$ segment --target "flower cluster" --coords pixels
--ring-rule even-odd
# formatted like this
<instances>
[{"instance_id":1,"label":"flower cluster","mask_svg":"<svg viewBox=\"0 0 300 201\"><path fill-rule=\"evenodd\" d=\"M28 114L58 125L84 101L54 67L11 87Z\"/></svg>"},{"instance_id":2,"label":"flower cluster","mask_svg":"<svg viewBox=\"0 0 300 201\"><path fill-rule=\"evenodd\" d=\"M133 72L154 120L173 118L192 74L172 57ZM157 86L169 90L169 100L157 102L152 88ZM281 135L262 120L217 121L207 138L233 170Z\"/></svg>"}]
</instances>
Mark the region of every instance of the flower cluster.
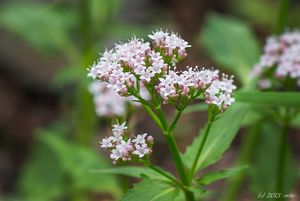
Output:
<instances>
[{"instance_id":1,"label":"flower cluster","mask_svg":"<svg viewBox=\"0 0 300 201\"><path fill-rule=\"evenodd\" d=\"M134 139L127 138L129 137L125 135L127 129L126 122L125 122L120 125L121 124L117 124L113 125L113 130L112 128L113 136L108 137L103 139L100 143L102 148L105 148L111 151L110 156L110 157L113 161L114 165L115 164L119 161L137 161L144 160L150 155L152 151L153 142L153 137L149 135L146 133L137 135Z\"/></svg>"},{"instance_id":2,"label":"flower cluster","mask_svg":"<svg viewBox=\"0 0 300 201\"><path fill-rule=\"evenodd\" d=\"M134 98L134 97L131 96L127 97L123 97L118 94L113 90L112 89L107 87L108 84L105 82L95 81L91 82L88 88L89 88L90 93L93 95L93 99L95 107L96 114L101 117L106 117L121 116L125 114L127 106L127 104L132 104L136 106L140 106L141 105L137 102L133 102ZM149 98L149 95L147 91L143 85L141 85L140 93L142 97L146 100L150 99Z\"/></svg>"},{"instance_id":3,"label":"flower cluster","mask_svg":"<svg viewBox=\"0 0 300 201\"><path fill-rule=\"evenodd\" d=\"M90 68L88 76L102 81L107 82L107 87L112 89L122 96L134 96L141 101L140 91L142 83L147 89L152 97L159 98L165 103L174 103L178 108L183 107L193 99L202 94L205 99L206 103L215 105L222 111L228 107L235 100L232 98L233 92L236 88L233 84L233 77L229 77L225 75L219 76L219 71L215 70L202 69L187 67L186 71L176 71L176 64L187 56L186 49L191 46L177 34L160 31L157 31L148 36L153 40L151 44L141 39L135 37L126 43L122 44L118 44L111 50L105 51L99 61Z\"/></svg>"},{"instance_id":4,"label":"flower cluster","mask_svg":"<svg viewBox=\"0 0 300 201\"><path fill-rule=\"evenodd\" d=\"M260 59L259 63L255 65L252 74L256 76L260 77L259 86L263 89L267 89L273 87L278 82L284 82L289 79L293 80L299 87L300 85L300 31L295 31L293 32L287 32L278 37L274 36L267 39L267 42L264 48L264 52Z\"/></svg>"},{"instance_id":5,"label":"flower cluster","mask_svg":"<svg viewBox=\"0 0 300 201\"><path fill-rule=\"evenodd\" d=\"M232 94L236 87L233 83L233 77L228 78L228 76L223 74L220 78L218 70L210 70L206 69L198 70L198 68L187 67L188 69L184 71L183 70L179 76L176 71L171 71L163 78L159 78L160 82L156 88L158 92L164 100L165 102L170 101L175 101L179 97L191 97L193 98L199 95L200 92L204 92L205 100L207 104L214 104L221 110L225 109L234 102L234 98L232 98Z\"/></svg>"}]
</instances>

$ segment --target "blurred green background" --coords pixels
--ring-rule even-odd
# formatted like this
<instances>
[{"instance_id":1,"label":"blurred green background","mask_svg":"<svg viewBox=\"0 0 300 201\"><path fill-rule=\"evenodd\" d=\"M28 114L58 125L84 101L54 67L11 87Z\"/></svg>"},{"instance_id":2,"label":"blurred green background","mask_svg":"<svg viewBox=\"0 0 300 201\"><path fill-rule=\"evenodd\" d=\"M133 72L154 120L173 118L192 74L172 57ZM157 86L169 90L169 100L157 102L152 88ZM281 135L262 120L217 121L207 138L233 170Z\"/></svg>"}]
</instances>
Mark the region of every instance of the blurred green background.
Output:
<instances>
[{"instance_id":1,"label":"blurred green background","mask_svg":"<svg viewBox=\"0 0 300 201\"><path fill-rule=\"evenodd\" d=\"M49 201L53 200L96 201L113 200L117 198L136 180L108 175L90 173L89 169L97 169L111 166L107 153L99 153L98 140L109 132L110 120L96 116L91 95L87 92L87 86L90 81L87 77L87 69L105 48L111 48L115 42L126 40L133 35L145 37L153 30L159 29L176 31L193 46L188 51L189 55L179 67L196 65L210 67L214 66L224 72L236 75L238 86L243 86L249 83L249 73L252 67L258 60L266 36L273 34L276 25L278 0L186 0L62 0L0 0L0 200ZM254 200L257 192L271 190L272 180L272 157L274 146L264 145L277 142L275 138L265 136L275 134L274 126L269 130L266 122L263 127L265 134L253 148L258 152L255 156L256 166L248 175L254 175L240 184L246 187L238 190L237 200ZM153 161L174 172L166 146L156 127L144 113L139 113L138 117L133 116L137 130L151 131L156 138ZM177 133L181 150L190 143L200 128L204 126L206 119L205 112L190 112L181 120ZM293 159L290 179L293 190L300 198L299 166L300 160L300 132L298 119L290 132L291 147ZM238 157L240 147L245 141L246 129L257 119L258 113L254 110L249 116L230 149L221 161L210 168L215 169L231 166ZM300 1L292 0L288 15L287 28L300 28ZM221 181L211 187L220 195L227 184ZM264 160L270 160L269 167L259 164ZM208 199L213 200L224 200L219 195ZM265 185L260 174L267 177Z\"/></svg>"}]
</instances>

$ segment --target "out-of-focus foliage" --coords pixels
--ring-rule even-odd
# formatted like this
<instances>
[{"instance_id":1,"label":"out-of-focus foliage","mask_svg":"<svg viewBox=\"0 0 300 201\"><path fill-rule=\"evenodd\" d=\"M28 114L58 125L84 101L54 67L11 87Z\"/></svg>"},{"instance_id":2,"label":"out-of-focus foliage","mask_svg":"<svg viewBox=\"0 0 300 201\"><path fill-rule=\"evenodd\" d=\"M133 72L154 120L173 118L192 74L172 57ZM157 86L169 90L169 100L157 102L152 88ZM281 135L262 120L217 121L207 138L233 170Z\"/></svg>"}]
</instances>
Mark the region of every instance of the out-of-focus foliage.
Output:
<instances>
[{"instance_id":1,"label":"out-of-focus foliage","mask_svg":"<svg viewBox=\"0 0 300 201\"><path fill-rule=\"evenodd\" d=\"M20 185L20 196L26 200L52 200L56 198L62 198L69 195L68 193L80 192L84 194L86 192L110 192L116 196L121 193L116 180L112 175L91 173L91 169L103 168L107 168L110 166L100 155L96 154L94 150L76 145L69 142L61 136L56 133L43 131L43 132L38 133L38 139L37 146L33 151L32 159L28 161L21 176Z\"/></svg>"},{"instance_id":2,"label":"out-of-focus foliage","mask_svg":"<svg viewBox=\"0 0 300 201\"><path fill-rule=\"evenodd\" d=\"M4 4L0 9L0 26L16 34L27 41L33 46L44 52L51 52L61 50L65 52L72 51L72 49L70 50L71 45L69 36L70 32L74 28L76 17L75 13L71 10L63 9L58 9L51 5L47 6L42 4L25 3L24 2L20 3L12 3Z\"/></svg>"},{"instance_id":3,"label":"out-of-focus foliage","mask_svg":"<svg viewBox=\"0 0 300 201\"><path fill-rule=\"evenodd\" d=\"M242 102L247 103L256 104L268 106L279 106L296 107L300 108L300 94L296 92L246 92L240 91L235 94L235 97L238 102Z\"/></svg>"},{"instance_id":4,"label":"out-of-focus foliage","mask_svg":"<svg viewBox=\"0 0 300 201\"><path fill-rule=\"evenodd\" d=\"M248 19L252 23L256 24L260 26L264 26L264 28L269 28L267 29L273 28L275 20L276 20L276 12L273 12L277 9L275 4L274 1L264 0L244 0L242 1L238 0L234 0L230 2L231 11L239 15Z\"/></svg>"},{"instance_id":5,"label":"out-of-focus foliage","mask_svg":"<svg viewBox=\"0 0 300 201\"><path fill-rule=\"evenodd\" d=\"M273 0L244 0L242 1L238 0L234 0L229 2L230 10L232 13L236 14L245 19L251 23L259 27L263 30L271 31L275 29L276 19L277 21L278 7L279 1ZM288 28L299 27L300 23L299 13L300 11L300 2L296 0L291 0L290 2L291 4L288 15Z\"/></svg>"},{"instance_id":6,"label":"out-of-focus foliage","mask_svg":"<svg viewBox=\"0 0 300 201\"><path fill-rule=\"evenodd\" d=\"M215 14L211 14L207 16L207 21L200 36L203 45L208 52L212 59L220 65L236 74L241 82L245 84L249 79L249 73L253 65L257 62L259 55L259 48L258 44L249 28L242 22L232 18Z\"/></svg>"},{"instance_id":7,"label":"out-of-focus foliage","mask_svg":"<svg viewBox=\"0 0 300 201\"><path fill-rule=\"evenodd\" d=\"M37 143L39 144L34 148L33 153L30 159L26 162L25 166L21 175L21 179L19 184L20 192L20 196L25 200L36 200L43 199L40 201L47 201L53 200L58 198L66 192L66 188L63 184L64 180L64 176L63 172L60 168L60 164L58 159L56 155L51 148L41 143Z\"/></svg>"},{"instance_id":8,"label":"out-of-focus foliage","mask_svg":"<svg viewBox=\"0 0 300 201\"><path fill-rule=\"evenodd\" d=\"M251 187L254 193L265 192L274 192L275 187L277 178L278 158L276 157L279 150L280 138L280 129L276 126L265 123L256 145L254 162L251 171L250 171L253 184ZM297 180L297 168L292 155L291 150L289 145L285 153L285 162L284 160L285 167L284 169L283 192L277 192L282 194L289 193L291 189Z\"/></svg>"}]
</instances>

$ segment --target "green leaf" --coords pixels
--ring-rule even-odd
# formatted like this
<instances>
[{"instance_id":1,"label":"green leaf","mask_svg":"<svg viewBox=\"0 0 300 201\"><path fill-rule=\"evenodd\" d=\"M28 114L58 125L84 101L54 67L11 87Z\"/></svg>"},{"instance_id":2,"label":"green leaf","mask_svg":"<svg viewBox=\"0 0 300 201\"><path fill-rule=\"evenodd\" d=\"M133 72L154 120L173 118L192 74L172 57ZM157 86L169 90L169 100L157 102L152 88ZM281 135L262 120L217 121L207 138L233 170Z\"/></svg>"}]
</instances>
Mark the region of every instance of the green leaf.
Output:
<instances>
[{"instance_id":1,"label":"green leaf","mask_svg":"<svg viewBox=\"0 0 300 201\"><path fill-rule=\"evenodd\" d=\"M180 191L179 189L167 183L161 181L151 180L147 178L144 179L144 180L139 183L134 185L134 188L130 189L122 198L121 201L168 201L175 200L175 198L179 195Z\"/></svg>"},{"instance_id":2,"label":"green leaf","mask_svg":"<svg viewBox=\"0 0 300 201\"><path fill-rule=\"evenodd\" d=\"M48 147L38 143L34 149L30 158L26 163L22 170L18 184L18 190L23 200L31 200L50 201L55 200L61 196L65 191L64 187L63 172L61 169L59 162L53 150Z\"/></svg>"},{"instance_id":3,"label":"green leaf","mask_svg":"<svg viewBox=\"0 0 300 201\"><path fill-rule=\"evenodd\" d=\"M292 121L291 123L292 125L293 126L297 128L300 128L300 111L299 114L296 116L295 117Z\"/></svg>"},{"instance_id":4,"label":"green leaf","mask_svg":"<svg viewBox=\"0 0 300 201\"><path fill-rule=\"evenodd\" d=\"M120 167L116 167L104 169L99 169L91 170L92 173L118 174L132 177L143 178L146 176L152 179L162 180L166 180L169 181L168 179L157 172L151 169L146 167L132 166L122 166ZM167 174L172 177L173 177L172 175L165 171L164 172ZM164 171L162 169L160 170Z\"/></svg>"},{"instance_id":5,"label":"green leaf","mask_svg":"<svg viewBox=\"0 0 300 201\"><path fill-rule=\"evenodd\" d=\"M210 55L218 64L223 65L227 69L236 73L241 81L245 83L249 80L249 74L250 70L254 64L258 61L260 50L259 46L248 26L242 22L231 18L226 16L214 14L209 14L207 20L207 22L203 28L201 36L201 40L204 46L207 50Z\"/></svg>"},{"instance_id":6,"label":"green leaf","mask_svg":"<svg viewBox=\"0 0 300 201\"><path fill-rule=\"evenodd\" d=\"M75 13L70 10L64 9L60 10L45 4L18 3L17 2L4 4L0 9L0 27L5 28L10 31L16 34L24 39L32 45L42 51L56 50L58 49L68 51L73 51L69 46L73 44L69 40L68 34L75 24Z\"/></svg>"},{"instance_id":7,"label":"green leaf","mask_svg":"<svg viewBox=\"0 0 300 201\"><path fill-rule=\"evenodd\" d=\"M200 168L204 168L216 162L229 147L232 141L239 129L244 117L247 113L250 107L246 104L238 103L234 103L223 115L222 117L214 122L212 126L206 142L197 163L196 167L196 171L200 169ZM183 160L186 166L190 168L195 160L196 154L199 147L203 138L203 131L201 131L198 137L196 137L191 145L187 149L183 156Z\"/></svg>"},{"instance_id":8,"label":"green leaf","mask_svg":"<svg viewBox=\"0 0 300 201\"><path fill-rule=\"evenodd\" d=\"M234 175L238 174L238 173L248 167L246 166L242 166L240 167L232 168L218 171L216 172L209 172L204 174L201 178L197 179L197 182L202 185L207 185L219 180L234 176Z\"/></svg>"},{"instance_id":9,"label":"green leaf","mask_svg":"<svg viewBox=\"0 0 300 201\"><path fill-rule=\"evenodd\" d=\"M280 128L277 126L269 123L265 123L261 134L256 144L256 148L254 153L256 157L250 170L251 177L252 183L251 188L254 193L265 192L273 192L285 194L290 192L294 186L295 183L298 179L298 173L297 166L294 160L290 145L287 146L285 158L285 168L284 174L285 176L283 182L284 192L276 192L276 184L278 161L278 155L277 157L280 141L280 133L282 128Z\"/></svg>"},{"instance_id":10,"label":"green leaf","mask_svg":"<svg viewBox=\"0 0 300 201\"><path fill-rule=\"evenodd\" d=\"M256 91L250 92L240 91L235 93L235 98L237 102L249 103L254 104L260 104L270 106L281 106L296 107L300 107L300 93L296 92L260 92Z\"/></svg>"},{"instance_id":11,"label":"green leaf","mask_svg":"<svg viewBox=\"0 0 300 201\"><path fill-rule=\"evenodd\" d=\"M45 145L49 147L56 154L62 169L72 180L72 184L75 189L92 191L93 192L110 192L117 195L121 192L114 176L105 174L94 174L89 171L92 169L96 169L109 168L110 166L108 162L103 158L92 150L91 149L74 144L70 143L60 136L53 133L43 131L39 136L39 140Z\"/></svg>"},{"instance_id":12,"label":"green leaf","mask_svg":"<svg viewBox=\"0 0 300 201\"><path fill-rule=\"evenodd\" d=\"M277 9L276 7L277 5L270 1L252 0L244 0L242 1L238 0L234 0L230 2L230 7L232 11L233 12L244 18L248 20L253 24L258 25L266 30L272 30L274 24L274 20L277 16L276 17L276 12L273 11ZM240 9L235 9L238 8Z\"/></svg>"}]
</instances>

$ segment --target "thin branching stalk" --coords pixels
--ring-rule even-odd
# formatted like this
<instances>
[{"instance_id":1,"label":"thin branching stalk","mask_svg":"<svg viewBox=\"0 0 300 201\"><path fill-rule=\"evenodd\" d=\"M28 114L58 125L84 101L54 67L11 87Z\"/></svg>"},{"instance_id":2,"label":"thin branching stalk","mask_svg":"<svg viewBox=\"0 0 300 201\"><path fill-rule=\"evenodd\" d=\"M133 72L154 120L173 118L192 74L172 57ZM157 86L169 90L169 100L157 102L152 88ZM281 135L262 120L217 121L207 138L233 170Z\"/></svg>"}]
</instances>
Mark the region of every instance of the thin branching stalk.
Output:
<instances>
[{"instance_id":1,"label":"thin branching stalk","mask_svg":"<svg viewBox=\"0 0 300 201\"><path fill-rule=\"evenodd\" d=\"M208 122L207 127L206 125L205 131L202 142L201 143L198 150L194 161L192 165L192 167L190 171L189 178L189 182L191 183L196 170L196 169L199 159L200 156L205 144L209 133L212 125L215 119L215 115L213 114L210 116L209 114Z\"/></svg>"}]
</instances>

